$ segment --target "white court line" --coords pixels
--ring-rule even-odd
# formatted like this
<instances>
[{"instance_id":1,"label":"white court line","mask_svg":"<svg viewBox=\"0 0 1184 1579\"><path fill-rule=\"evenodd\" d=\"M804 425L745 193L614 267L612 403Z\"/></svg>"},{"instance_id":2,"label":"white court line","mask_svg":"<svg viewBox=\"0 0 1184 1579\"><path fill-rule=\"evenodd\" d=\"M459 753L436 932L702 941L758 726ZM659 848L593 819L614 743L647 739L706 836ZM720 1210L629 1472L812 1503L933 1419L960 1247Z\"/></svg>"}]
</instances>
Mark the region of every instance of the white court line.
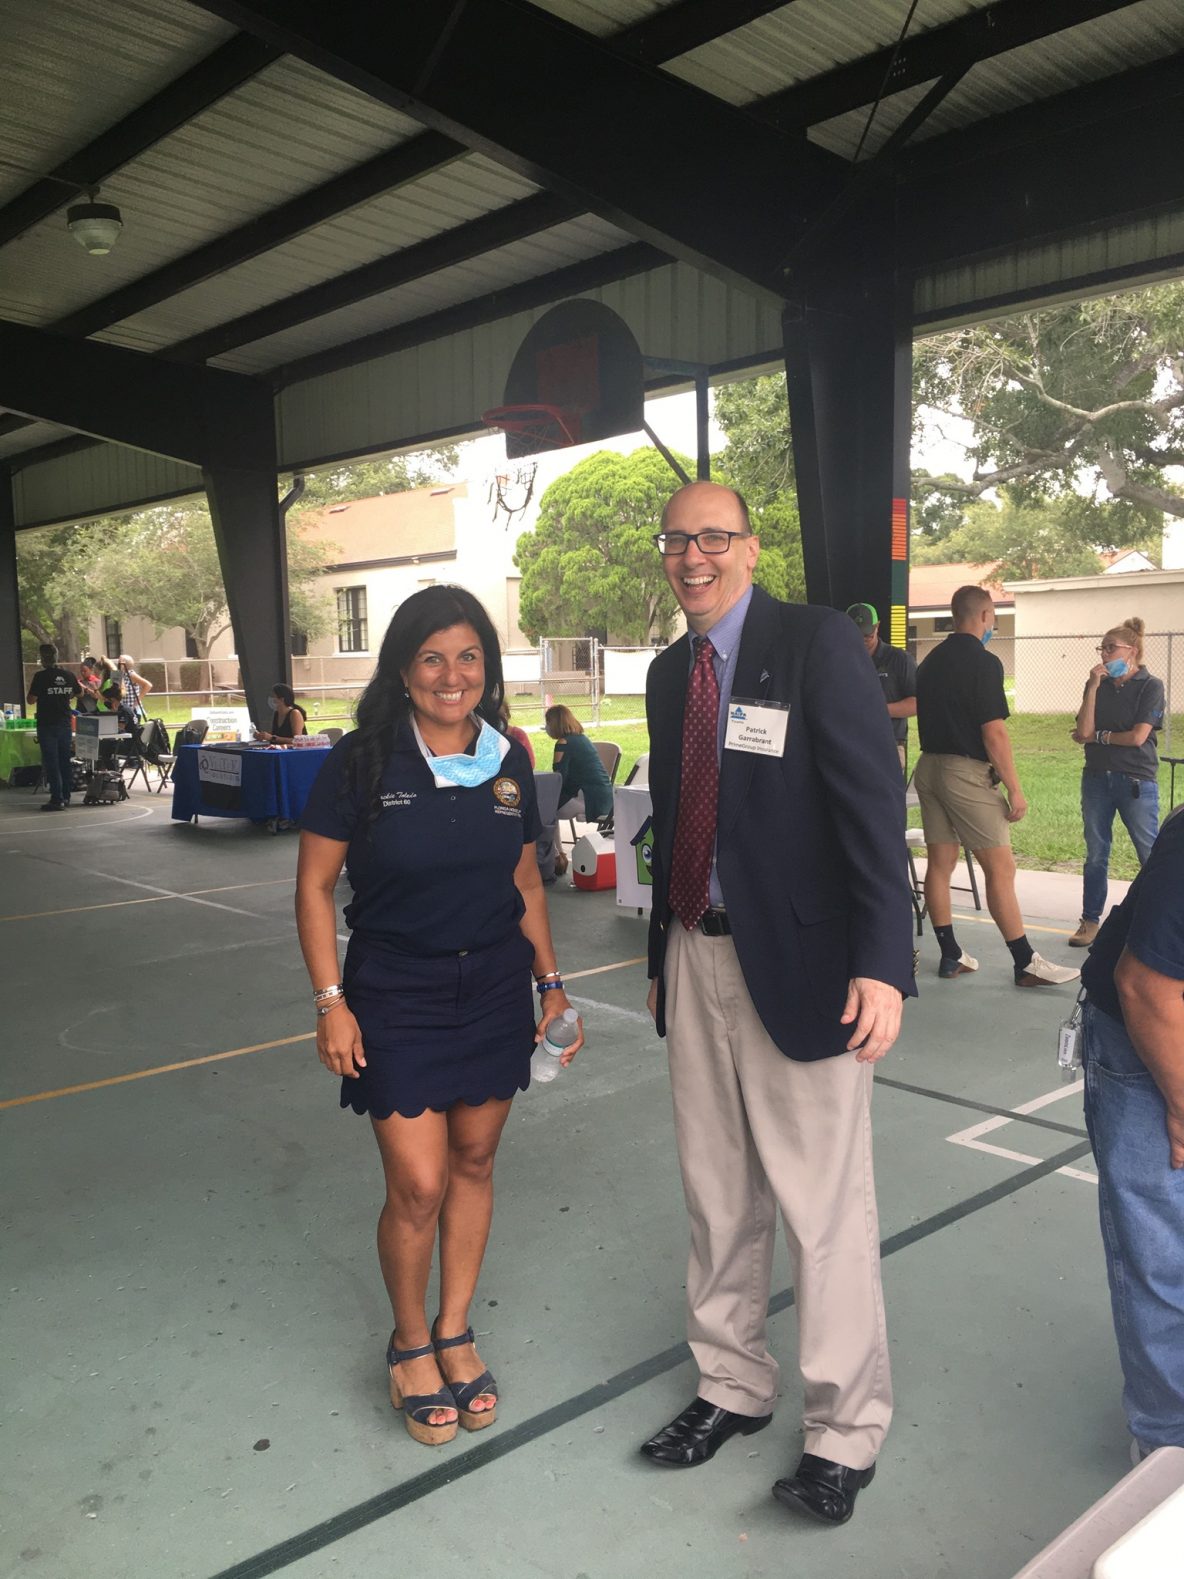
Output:
<instances>
[{"instance_id":1,"label":"white court line","mask_svg":"<svg viewBox=\"0 0 1184 1579\"><path fill-rule=\"evenodd\" d=\"M81 867L76 867L77 872L110 882L119 883L156 895L232 913L257 921L267 919L257 913L190 894L180 893L160 886L147 884L128 878Z\"/></svg>"},{"instance_id":2,"label":"white court line","mask_svg":"<svg viewBox=\"0 0 1184 1579\"><path fill-rule=\"evenodd\" d=\"M1041 1163L1044 1159L987 1143L980 1138L1015 1121L1011 1116L998 1115L990 1117L954 1134L947 1136L947 1142L1029 1166ZM1074 1082L1057 1088L1013 1109L1015 1117L1031 1114L1069 1096L1080 1095L1083 1088L1081 1082ZM1060 1174L1085 1182L1097 1184L1097 1174L1066 1165L1056 1171Z\"/></svg>"},{"instance_id":3,"label":"white court line","mask_svg":"<svg viewBox=\"0 0 1184 1579\"><path fill-rule=\"evenodd\" d=\"M14 819L0 821L0 838L29 834L35 831L44 832L55 839L77 833L90 833L100 831L109 831L114 826L121 826L153 815L154 807L119 807L126 813L117 818L105 817L101 820L97 819L89 826L78 825L63 827L58 823L45 824L40 821L40 815L62 816L68 813L41 814L37 817L27 817L18 813ZM30 821L33 827L11 829L11 821ZM72 821L80 822L80 818L74 817L71 810ZM114 808L103 808L108 811Z\"/></svg>"}]
</instances>

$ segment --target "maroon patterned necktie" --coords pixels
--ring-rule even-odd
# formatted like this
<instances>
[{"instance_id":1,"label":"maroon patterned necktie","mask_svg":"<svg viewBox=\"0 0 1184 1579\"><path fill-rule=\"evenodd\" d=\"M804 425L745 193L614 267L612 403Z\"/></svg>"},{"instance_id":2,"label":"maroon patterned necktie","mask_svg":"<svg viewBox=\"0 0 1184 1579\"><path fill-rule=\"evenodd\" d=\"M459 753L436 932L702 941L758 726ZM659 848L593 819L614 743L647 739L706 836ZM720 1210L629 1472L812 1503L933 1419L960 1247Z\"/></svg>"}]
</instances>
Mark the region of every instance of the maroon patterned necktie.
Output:
<instances>
[{"instance_id":1,"label":"maroon patterned necktie","mask_svg":"<svg viewBox=\"0 0 1184 1579\"><path fill-rule=\"evenodd\" d=\"M713 662L715 649L707 638L700 638L688 683L683 724L680 793L669 890L670 906L688 931L693 930L709 907L709 881L716 832L719 774L717 735L720 695Z\"/></svg>"}]
</instances>

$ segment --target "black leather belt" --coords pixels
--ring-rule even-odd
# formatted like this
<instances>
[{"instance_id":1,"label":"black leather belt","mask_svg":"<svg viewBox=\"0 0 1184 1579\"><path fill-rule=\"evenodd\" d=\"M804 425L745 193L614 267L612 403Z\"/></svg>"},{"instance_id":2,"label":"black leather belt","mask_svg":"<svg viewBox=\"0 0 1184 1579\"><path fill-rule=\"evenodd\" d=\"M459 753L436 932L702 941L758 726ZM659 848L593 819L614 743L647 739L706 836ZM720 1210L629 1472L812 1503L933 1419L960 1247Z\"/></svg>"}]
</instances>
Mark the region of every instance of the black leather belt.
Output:
<instances>
[{"instance_id":1,"label":"black leather belt","mask_svg":"<svg viewBox=\"0 0 1184 1579\"><path fill-rule=\"evenodd\" d=\"M703 934L711 937L730 936L732 931L726 910L711 908L706 911L698 923L699 929Z\"/></svg>"}]
</instances>

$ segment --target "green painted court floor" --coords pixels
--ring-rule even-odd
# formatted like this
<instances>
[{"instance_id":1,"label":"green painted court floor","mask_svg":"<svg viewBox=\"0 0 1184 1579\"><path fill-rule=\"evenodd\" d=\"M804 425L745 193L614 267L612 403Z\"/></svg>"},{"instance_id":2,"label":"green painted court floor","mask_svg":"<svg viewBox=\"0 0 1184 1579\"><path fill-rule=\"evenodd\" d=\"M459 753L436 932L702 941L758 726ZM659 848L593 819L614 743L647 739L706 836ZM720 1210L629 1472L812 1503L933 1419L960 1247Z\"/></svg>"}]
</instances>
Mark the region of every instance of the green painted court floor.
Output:
<instances>
[{"instance_id":1,"label":"green painted court floor","mask_svg":"<svg viewBox=\"0 0 1184 1579\"><path fill-rule=\"evenodd\" d=\"M842 1530L800 1524L767 1493L801 1451L793 1314L784 1254L775 1265L773 1334L785 1391L774 1425L691 1472L663 1471L638 1457L637 1445L691 1398L696 1380L682 1341L686 1235L662 1048L645 1013L644 923L606 895L551 889L558 950L590 1037L573 1070L516 1100L498 1161L496 1218L473 1321L504 1396L495 1428L435 1450L412 1443L388 1403L383 1355L390 1322L372 1244L382 1186L369 1125L338 1109L336 1087L313 1055L307 987L291 914L296 840L235 823L171 824L167 796L43 817L28 792L0 791L0 909L5 991L0 1093L3 1265L0 1575L30 1579L214 1579L477 1575L499 1579L794 1575L794 1579L1007 1579L1129 1468L1081 1092L1059 1086L1054 1035L1072 992L1016 993L1005 949L981 916L959 923L979 975L939 985L931 935L900 1044L879 1067L875 1123L885 1282L898 1411L875 1480ZM1040 951L1064 962L1070 922L1032 922Z\"/></svg>"}]
</instances>

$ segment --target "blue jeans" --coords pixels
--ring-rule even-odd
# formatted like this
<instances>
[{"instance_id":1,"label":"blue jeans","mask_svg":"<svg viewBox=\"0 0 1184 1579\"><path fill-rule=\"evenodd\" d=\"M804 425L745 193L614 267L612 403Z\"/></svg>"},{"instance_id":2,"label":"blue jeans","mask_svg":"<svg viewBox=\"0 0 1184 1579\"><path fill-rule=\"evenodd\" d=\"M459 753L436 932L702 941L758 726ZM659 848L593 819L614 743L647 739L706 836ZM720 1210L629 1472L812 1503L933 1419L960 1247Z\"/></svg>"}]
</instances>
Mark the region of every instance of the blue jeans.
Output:
<instances>
[{"instance_id":1,"label":"blue jeans","mask_svg":"<svg viewBox=\"0 0 1184 1579\"><path fill-rule=\"evenodd\" d=\"M69 801L72 779L73 732L71 722L67 720L59 723L38 723L37 736L44 770L49 786L51 800L61 802Z\"/></svg>"},{"instance_id":2,"label":"blue jeans","mask_svg":"<svg viewBox=\"0 0 1184 1579\"><path fill-rule=\"evenodd\" d=\"M1083 918L1098 922L1107 904L1108 870L1114 815L1117 811L1131 839L1141 866L1145 864L1158 832L1158 784L1156 780L1137 780L1126 774L1109 772L1103 774L1082 773L1081 800L1086 849L1083 879ZM1140 794L1133 794L1137 785Z\"/></svg>"},{"instance_id":3,"label":"blue jeans","mask_svg":"<svg viewBox=\"0 0 1184 1579\"><path fill-rule=\"evenodd\" d=\"M1131 1433L1143 1447L1184 1446L1184 1170L1171 1170L1165 1105L1157 1085L1135 1051L1122 1023L1087 1001L1084 1012L1085 1115L1099 1175L1099 1207L1115 1327L1124 1379L1123 1403Z\"/></svg>"}]
</instances>

